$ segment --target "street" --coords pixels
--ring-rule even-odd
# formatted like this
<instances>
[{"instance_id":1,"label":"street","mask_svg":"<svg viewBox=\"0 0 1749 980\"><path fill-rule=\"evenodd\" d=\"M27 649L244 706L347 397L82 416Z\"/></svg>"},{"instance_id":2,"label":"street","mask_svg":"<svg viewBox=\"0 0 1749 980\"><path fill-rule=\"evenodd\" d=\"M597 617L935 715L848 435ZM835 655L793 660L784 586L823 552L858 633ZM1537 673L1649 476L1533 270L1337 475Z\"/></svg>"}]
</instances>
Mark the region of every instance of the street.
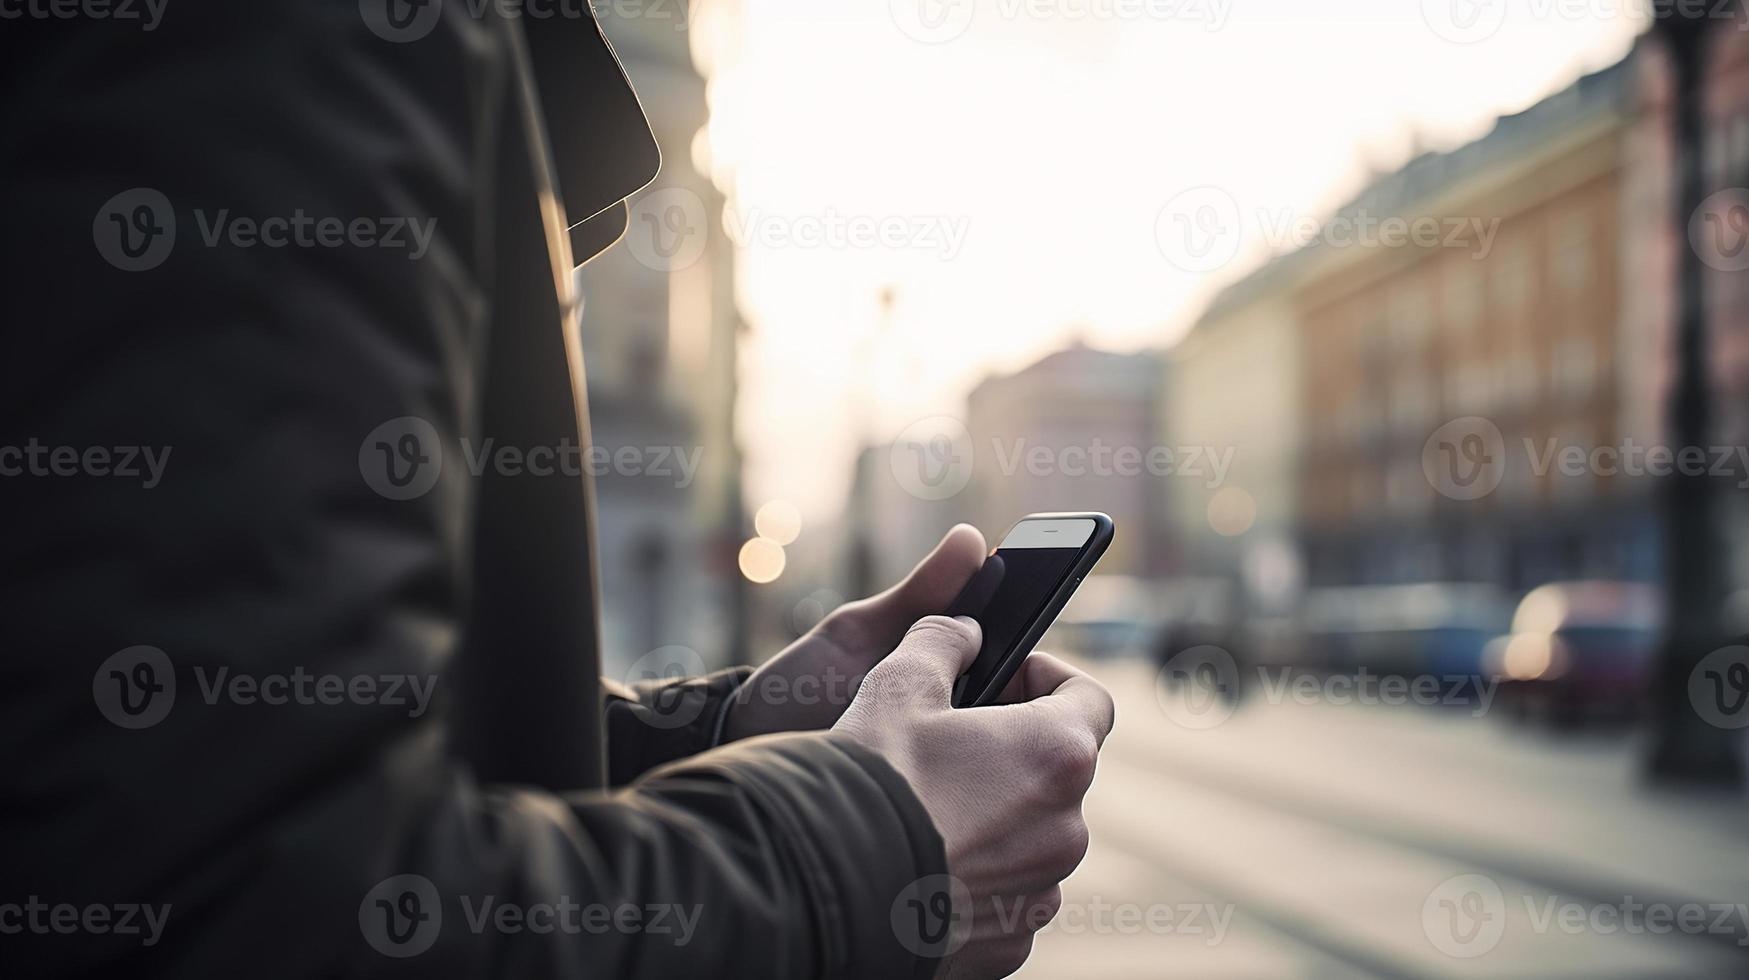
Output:
<instances>
[{"instance_id":1,"label":"street","mask_svg":"<svg viewBox=\"0 0 1749 980\"><path fill-rule=\"evenodd\" d=\"M1638 743L1626 734L1560 736L1457 708L1314 703L1256 695L1229 718L1204 730L1187 729L1160 706L1150 665L1131 659L1090 665L1118 700L1118 721L1085 806L1094 841L1086 862L1064 885L1064 912L1041 934L1022 976L1040 978L1474 977L1705 978L1749 976L1749 823L1739 799L1653 795L1636 784Z\"/></svg>"}]
</instances>

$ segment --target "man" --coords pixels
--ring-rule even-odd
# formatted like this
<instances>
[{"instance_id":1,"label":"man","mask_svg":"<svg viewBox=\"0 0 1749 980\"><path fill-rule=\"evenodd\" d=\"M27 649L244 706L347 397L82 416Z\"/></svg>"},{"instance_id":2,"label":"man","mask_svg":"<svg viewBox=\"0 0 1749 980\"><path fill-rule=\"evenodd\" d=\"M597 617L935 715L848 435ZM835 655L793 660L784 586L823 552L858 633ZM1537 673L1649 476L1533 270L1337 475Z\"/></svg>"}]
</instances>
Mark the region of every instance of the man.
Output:
<instances>
[{"instance_id":1,"label":"man","mask_svg":"<svg viewBox=\"0 0 1749 980\"><path fill-rule=\"evenodd\" d=\"M587 442L568 235L604 237L564 207L564 188L646 135L606 131L555 156L546 130L573 81L605 48L553 46L559 28L473 4L181 2L148 31L109 15L10 21L0 38L7 362L0 459L8 515L0 726L10 763L0 818L0 956L14 975L108 972L134 976L503 975L527 977L998 977L1019 967L1087 844L1079 809L1113 708L1095 681L1036 654L996 708L951 710L948 691L978 645L977 624L938 616L985 554L976 531L958 528L898 587L840 610L759 669L604 693L596 674L588 484L568 476L469 470L467 447ZM853 699L784 697L835 677L861 678Z\"/></svg>"}]
</instances>

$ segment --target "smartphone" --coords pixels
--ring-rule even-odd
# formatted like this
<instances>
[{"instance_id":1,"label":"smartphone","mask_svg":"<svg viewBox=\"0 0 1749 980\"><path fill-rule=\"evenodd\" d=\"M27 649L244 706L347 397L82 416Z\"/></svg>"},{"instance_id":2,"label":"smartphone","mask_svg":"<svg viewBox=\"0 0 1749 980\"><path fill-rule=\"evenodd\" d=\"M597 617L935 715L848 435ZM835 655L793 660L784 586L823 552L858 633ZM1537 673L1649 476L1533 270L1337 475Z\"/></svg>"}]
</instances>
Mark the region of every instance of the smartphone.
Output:
<instances>
[{"instance_id":1,"label":"smartphone","mask_svg":"<svg viewBox=\"0 0 1749 980\"><path fill-rule=\"evenodd\" d=\"M953 700L954 707L975 707L993 703L1112 541L1115 528L1110 516L1100 513L1031 514L1012 527L949 608L946 615L972 617L982 628L982 646L972 666L956 683Z\"/></svg>"}]
</instances>

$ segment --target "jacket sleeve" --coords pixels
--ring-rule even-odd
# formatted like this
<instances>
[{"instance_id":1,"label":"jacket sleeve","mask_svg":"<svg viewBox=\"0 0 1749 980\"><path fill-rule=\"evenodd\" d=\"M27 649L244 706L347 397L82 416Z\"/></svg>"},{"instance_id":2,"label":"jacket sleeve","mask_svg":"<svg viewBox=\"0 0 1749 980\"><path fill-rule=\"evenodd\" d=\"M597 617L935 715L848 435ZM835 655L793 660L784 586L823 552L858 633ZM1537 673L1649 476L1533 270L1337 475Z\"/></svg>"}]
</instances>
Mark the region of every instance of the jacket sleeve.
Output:
<instances>
[{"instance_id":1,"label":"jacket sleeve","mask_svg":"<svg viewBox=\"0 0 1749 980\"><path fill-rule=\"evenodd\" d=\"M914 882L946 871L940 839L903 779L882 760L838 735L806 734L772 737L720 749L655 771L624 791L562 800L522 793L476 794L464 786L442 803L430 830L436 835L432 881L439 893L457 892L457 905L445 905L441 938L421 960L474 959L485 973L525 977L742 977L927 978L937 963L915 955L892 925L891 910ZM562 919L553 934L476 935L465 920L452 929L449 916L468 890L514 896L513 907L561 907L567 897L581 906L574 935ZM443 855L473 853L484 860L460 865ZM406 868L383 867L385 878Z\"/></svg>"},{"instance_id":2,"label":"jacket sleeve","mask_svg":"<svg viewBox=\"0 0 1749 980\"><path fill-rule=\"evenodd\" d=\"M506 286L481 275L497 252L487 186L498 137L485 122L509 88L496 36L461 3L380 5L440 22L423 37L383 38L351 2L263 4L194 0L170 5L152 32L126 22L13 21L0 35L0 245L11 275L0 300L7 380L0 388L0 446L41 447L0 484L13 525L0 539L0 744L11 762L0 796L0 858L5 892L71 910L103 910L105 928L4 936L7 975L531 977L926 977L935 965L907 950L889 915L909 881L943 871L942 842L910 788L884 761L828 732L775 738L705 752L649 772L619 791L553 792L504 780L483 784L457 748L455 655L469 619L472 469L479 446L481 324ZM506 653L481 636L476 664L484 671ZM591 696L576 727L600 726ZM646 742L639 763L669 754Z\"/></svg>"},{"instance_id":3,"label":"jacket sleeve","mask_svg":"<svg viewBox=\"0 0 1749 980\"><path fill-rule=\"evenodd\" d=\"M694 755L719 745L726 716L736 693L752 672L751 668L735 667L701 677L641 681L627 686L603 679L603 709L607 732L607 768L610 785L623 786L658 765Z\"/></svg>"}]
</instances>

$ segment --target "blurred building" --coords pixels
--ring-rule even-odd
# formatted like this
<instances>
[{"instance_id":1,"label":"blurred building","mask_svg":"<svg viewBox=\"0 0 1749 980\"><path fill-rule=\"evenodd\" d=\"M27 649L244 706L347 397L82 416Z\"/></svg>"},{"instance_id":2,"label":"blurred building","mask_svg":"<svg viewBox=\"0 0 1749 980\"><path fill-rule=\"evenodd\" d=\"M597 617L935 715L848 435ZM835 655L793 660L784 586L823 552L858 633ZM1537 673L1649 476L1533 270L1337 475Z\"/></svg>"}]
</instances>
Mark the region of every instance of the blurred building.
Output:
<instances>
[{"instance_id":1,"label":"blurred building","mask_svg":"<svg viewBox=\"0 0 1749 980\"><path fill-rule=\"evenodd\" d=\"M621 12L604 8L600 20L643 104L662 151L663 167L653 185L632 199L627 239L584 269L584 344L596 445L613 454L624 450L646 461L641 467L613 464L597 476L605 657L610 671L657 647L683 644L712 664L745 659L745 587L734 562L746 525L740 486L741 458L734 431L737 340L743 327L733 300L734 249L720 229L724 198L697 162L708 150L703 129L708 119L705 82L694 66L686 5L640 6ZM680 472L681 452L697 467L690 477Z\"/></svg>"},{"instance_id":2,"label":"blurred building","mask_svg":"<svg viewBox=\"0 0 1749 980\"><path fill-rule=\"evenodd\" d=\"M1631 61L1589 76L1518 115L1501 118L1487 137L1452 152L1424 154L1366 190L1337 217L1436 219L1438 241L1340 246L1322 240L1304 253L1290 299L1300 334L1301 410L1306 426L1299 481L1299 513L1310 581L1319 585L1420 581L1486 581L1520 589L1560 577L1646 578L1657 571L1656 525L1647 503L1652 481L1589 473L1574 476L1543 464L1550 448L1615 446L1634 429L1635 407L1648 386L1645 359L1629 355L1645 328L1624 312L1630 284L1623 214L1632 131ZM1429 438L1449 421L1475 418L1498 430L1504 458L1498 487L1476 499L1455 499L1439 494L1427 467L1447 464Z\"/></svg>"},{"instance_id":3,"label":"blurred building","mask_svg":"<svg viewBox=\"0 0 1749 980\"><path fill-rule=\"evenodd\" d=\"M1112 574L1151 575L1166 572L1171 557L1162 525L1163 500L1193 476L1158 475L1166 466L1159 424L1164 375L1158 355L1109 353L1077 343L1014 373L985 380L969 394L966 422L975 452L975 465L967 492L972 521L992 538L1029 513L1052 511L1103 511L1113 518L1119 531L1099 570ZM1182 467L1194 462L1177 457L1171 461Z\"/></svg>"},{"instance_id":4,"label":"blurred building","mask_svg":"<svg viewBox=\"0 0 1749 980\"><path fill-rule=\"evenodd\" d=\"M1218 481L1180 480L1165 499L1171 535L1181 553L1184 567L1197 575L1246 584L1253 609L1291 601L1299 579L1301 563L1295 538L1296 492L1301 430L1299 334L1290 298L1296 258L1291 255L1220 293L1182 341L1171 350L1165 370L1169 379L1160 426L1173 446L1198 446L1233 455L1224 479Z\"/></svg>"},{"instance_id":5,"label":"blurred building","mask_svg":"<svg viewBox=\"0 0 1749 980\"><path fill-rule=\"evenodd\" d=\"M961 522L973 523L989 537L1000 535L1007 525L980 522L972 512L969 490L936 499L913 492L917 484L902 482L895 473L895 465L904 465L903 455L896 464L894 445L886 443L864 447L857 455L844 517L838 537L843 559L842 587L847 598L865 597L896 582L936 545L948 529Z\"/></svg>"}]
</instances>

